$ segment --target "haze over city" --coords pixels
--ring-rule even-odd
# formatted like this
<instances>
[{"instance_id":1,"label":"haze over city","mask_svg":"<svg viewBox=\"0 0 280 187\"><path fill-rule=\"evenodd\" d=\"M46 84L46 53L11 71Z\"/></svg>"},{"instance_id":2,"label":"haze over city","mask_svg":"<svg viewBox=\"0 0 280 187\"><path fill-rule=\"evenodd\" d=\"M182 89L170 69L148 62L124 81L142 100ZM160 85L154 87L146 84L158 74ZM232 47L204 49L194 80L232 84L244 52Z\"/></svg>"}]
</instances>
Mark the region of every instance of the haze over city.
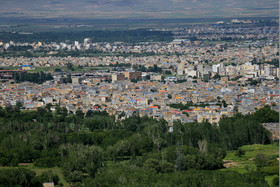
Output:
<instances>
[{"instance_id":1,"label":"haze over city","mask_svg":"<svg viewBox=\"0 0 280 187\"><path fill-rule=\"evenodd\" d=\"M147 19L156 18L197 18L230 17L250 17L273 16L278 16L278 0L222 0L146 0L144 1L136 0L61 0L2 0L0 8L0 17L15 17L56 18L60 17L83 18L149 18Z\"/></svg>"}]
</instances>

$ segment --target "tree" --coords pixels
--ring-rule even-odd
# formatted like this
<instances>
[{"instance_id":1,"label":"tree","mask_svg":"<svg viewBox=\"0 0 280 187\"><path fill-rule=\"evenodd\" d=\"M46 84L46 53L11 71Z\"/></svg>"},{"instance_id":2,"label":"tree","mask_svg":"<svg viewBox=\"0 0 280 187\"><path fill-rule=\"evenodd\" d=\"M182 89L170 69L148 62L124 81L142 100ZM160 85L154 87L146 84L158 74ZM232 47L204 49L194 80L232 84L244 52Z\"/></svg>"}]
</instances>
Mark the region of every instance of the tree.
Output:
<instances>
[{"instance_id":1,"label":"tree","mask_svg":"<svg viewBox=\"0 0 280 187\"><path fill-rule=\"evenodd\" d=\"M244 150L240 148L238 148L235 153L235 156L242 157L244 154L245 156L245 150Z\"/></svg>"},{"instance_id":2,"label":"tree","mask_svg":"<svg viewBox=\"0 0 280 187\"><path fill-rule=\"evenodd\" d=\"M173 73L169 70L165 70L165 74L167 75L171 75Z\"/></svg>"},{"instance_id":3,"label":"tree","mask_svg":"<svg viewBox=\"0 0 280 187\"><path fill-rule=\"evenodd\" d=\"M199 149L201 153L206 153L207 151L207 141L205 140L199 140L198 143Z\"/></svg>"},{"instance_id":4,"label":"tree","mask_svg":"<svg viewBox=\"0 0 280 187\"><path fill-rule=\"evenodd\" d=\"M263 154L257 154L254 160L255 163L257 167L262 167L267 166L268 162L268 158Z\"/></svg>"},{"instance_id":5,"label":"tree","mask_svg":"<svg viewBox=\"0 0 280 187\"><path fill-rule=\"evenodd\" d=\"M153 93L157 92L157 89L156 88L152 88L149 90Z\"/></svg>"},{"instance_id":6,"label":"tree","mask_svg":"<svg viewBox=\"0 0 280 187\"><path fill-rule=\"evenodd\" d=\"M51 171L47 171L49 172L44 172L38 177L40 182L42 183L49 182L54 182L55 186L56 184L57 186L59 179L58 175L55 174Z\"/></svg>"},{"instance_id":7,"label":"tree","mask_svg":"<svg viewBox=\"0 0 280 187\"><path fill-rule=\"evenodd\" d=\"M222 77L218 74L215 74L213 77L213 79L217 79L220 80L221 78Z\"/></svg>"},{"instance_id":8,"label":"tree","mask_svg":"<svg viewBox=\"0 0 280 187\"><path fill-rule=\"evenodd\" d=\"M71 63L67 63L67 69L68 69L72 71L74 71L73 64Z\"/></svg>"},{"instance_id":9,"label":"tree","mask_svg":"<svg viewBox=\"0 0 280 187\"><path fill-rule=\"evenodd\" d=\"M84 118L84 114L82 110L78 109L76 112L76 116L80 118Z\"/></svg>"},{"instance_id":10,"label":"tree","mask_svg":"<svg viewBox=\"0 0 280 187\"><path fill-rule=\"evenodd\" d=\"M63 71L59 68L55 68L55 70L53 71L57 72L61 72Z\"/></svg>"},{"instance_id":11,"label":"tree","mask_svg":"<svg viewBox=\"0 0 280 187\"><path fill-rule=\"evenodd\" d=\"M279 186L279 176L277 176L273 178L272 182L275 186Z\"/></svg>"},{"instance_id":12,"label":"tree","mask_svg":"<svg viewBox=\"0 0 280 187\"><path fill-rule=\"evenodd\" d=\"M279 113L273 110L271 110L270 106L265 106L265 107L260 109L254 113L253 117L258 121L262 123L278 123L279 121Z\"/></svg>"},{"instance_id":13,"label":"tree","mask_svg":"<svg viewBox=\"0 0 280 187\"><path fill-rule=\"evenodd\" d=\"M41 185L36 177L36 173L35 172L25 168L8 168L6 169L1 169L0 172L0 184L4 186L41 186Z\"/></svg>"},{"instance_id":14,"label":"tree","mask_svg":"<svg viewBox=\"0 0 280 187\"><path fill-rule=\"evenodd\" d=\"M238 111L238 107L239 106L235 105L233 110L236 114Z\"/></svg>"},{"instance_id":15,"label":"tree","mask_svg":"<svg viewBox=\"0 0 280 187\"><path fill-rule=\"evenodd\" d=\"M225 106L225 109L228 105L225 100L222 100L222 104L224 108Z\"/></svg>"},{"instance_id":16,"label":"tree","mask_svg":"<svg viewBox=\"0 0 280 187\"><path fill-rule=\"evenodd\" d=\"M168 98L171 99L172 99L172 95L170 94L168 94Z\"/></svg>"},{"instance_id":17,"label":"tree","mask_svg":"<svg viewBox=\"0 0 280 187\"><path fill-rule=\"evenodd\" d=\"M94 114L92 110L88 110L86 114L87 119L88 118L91 117L93 117L93 113Z\"/></svg>"},{"instance_id":18,"label":"tree","mask_svg":"<svg viewBox=\"0 0 280 187\"><path fill-rule=\"evenodd\" d=\"M160 172L161 170L160 162L156 159L150 158L147 160L146 161L144 165L144 168L148 170L149 170L151 169L157 171L155 172Z\"/></svg>"},{"instance_id":19,"label":"tree","mask_svg":"<svg viewBox=\"0 0 280 187\"><path fill-rule=\"evenodd\" d=\"M21 101L17 101L16 104L16 108L19 109L23 107L23 105Z\"/></svg>"}]
</instances>

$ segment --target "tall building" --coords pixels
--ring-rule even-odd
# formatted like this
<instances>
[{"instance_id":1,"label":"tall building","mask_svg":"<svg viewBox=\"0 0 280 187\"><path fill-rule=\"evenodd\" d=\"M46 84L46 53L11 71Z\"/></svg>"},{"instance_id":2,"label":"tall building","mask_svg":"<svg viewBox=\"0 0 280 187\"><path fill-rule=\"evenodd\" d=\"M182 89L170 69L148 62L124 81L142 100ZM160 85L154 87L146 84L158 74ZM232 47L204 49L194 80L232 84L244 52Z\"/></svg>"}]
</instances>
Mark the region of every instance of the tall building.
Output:
<instances>
[{"instance_id":1,"label":"tall building","mask_svg":"<svg viewBox=\"0 0 280 187\"><path fill-rule=\"evenodd\" d=\"M141 79L142 77L142 72L124 72L125 79L126 78L130 80L137 79Z\"/></svg>"},{"instance_id":2,"label":"tall building","mask_svg":"<svg viewBox=\"0 0 280 187\"><path fill-rule=\"evenodd\" d=\"M118 81L122 81L125 80L125 75L123 74L113 74L112 77L112 82Z\"/></svg>"},{"instance_id":3,"label":"tall building","mask_svg":"<svg viewBox=\"0 0 280 187\"><path fill-rule=\"evenodd\" d=\"M85 46L92 43L92 39L90 38L85 38L84 41L84 46Z\"/></svg>"}]
</instances>

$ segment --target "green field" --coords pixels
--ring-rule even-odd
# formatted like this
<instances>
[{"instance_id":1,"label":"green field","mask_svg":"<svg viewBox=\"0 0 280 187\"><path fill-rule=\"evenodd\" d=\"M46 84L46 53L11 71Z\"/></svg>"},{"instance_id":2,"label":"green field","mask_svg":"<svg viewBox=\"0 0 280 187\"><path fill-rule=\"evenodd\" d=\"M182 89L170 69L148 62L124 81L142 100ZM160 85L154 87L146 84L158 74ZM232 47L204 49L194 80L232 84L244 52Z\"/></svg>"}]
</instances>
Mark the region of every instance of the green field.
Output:
<instances>
[{"instance_id":1,"label":"green field","mask_svg":"<svg viewBox=\"0 0 280 187\"><path fill-rule=\"evenodd\" d=\"M279 155L279 148L277 143L274 144L264 145L257 144L253 145L248 145L241 147L246 152L244 156L240 157L238 157L234 155L235 151L230 151L228 152L226 158L225 156L225 160L231 160L235 162L246 161L247 161L253 158L258 154L263 154L267 156Z\"/></svg>"},{"instance_id":2,"label":"green field","mask_svg":"<svg viewBox=\"0 0 280 187\"><path fill-rule=\"evenodd\" d=\"M224 171L228 171L228 170L232 171L236 171L240 173L245 173L249 171L247 170L256 170L257 168L254 161L256 155L261 154L262 154L268 157L266 158L278 157L279 159L279 144L277 143L273 143L275 144L263 145L258 144L252 145L247 145L240 148L245 151L245 155L239 157L235 155L235 151L231 151L227 152L227 155L224 160L226 164L224 165L228 168L222 169L220 170ZM265 180L271 185L272 183L272 179L277 175L267 175L269 176L265 176Z\"/></svg>"},{"instance_id":3,"label":"green field","mask_svg":"<svg viewBox=\"0 0 280 187\"><path fill-rule=\"evenodd\" d=\"M32 170L32 171L36 172L37 177L38 176L42 174L44 172L50 172L50 171L54 173L52 174L56 174L59 178L59 182L58 183L62 185L67 187L71 185L65 181L67 180L65 180L61 170L59 167L47 168L42 168L36 167L32 164L34 163L22 163L17 167L20 167ZM0 167L3 168L12 168L10 167Z\"/></svg>"}]
</instances>

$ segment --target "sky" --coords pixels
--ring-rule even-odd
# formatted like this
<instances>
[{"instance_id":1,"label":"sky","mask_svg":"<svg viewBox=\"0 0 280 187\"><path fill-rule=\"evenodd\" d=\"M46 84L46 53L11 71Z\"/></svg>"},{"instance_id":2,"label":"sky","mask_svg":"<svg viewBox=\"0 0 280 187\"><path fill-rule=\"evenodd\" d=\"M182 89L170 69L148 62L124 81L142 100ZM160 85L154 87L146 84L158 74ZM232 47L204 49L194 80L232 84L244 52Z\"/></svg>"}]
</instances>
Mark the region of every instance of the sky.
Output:
<instances>
[{"instance_id":1,"label":"sky","mask_svg":"<svg viewBox=\"0 0 280 187\"><path fill-rule=\"evenodd\" d=\"M119 18L198 18L234 17L247 17L278 16L279 6L279 0L0 0L0 17L19 17L42 18L59 18L63 17L72 18L102 18L106 19Z\"/></svg>"}]
</instances>

